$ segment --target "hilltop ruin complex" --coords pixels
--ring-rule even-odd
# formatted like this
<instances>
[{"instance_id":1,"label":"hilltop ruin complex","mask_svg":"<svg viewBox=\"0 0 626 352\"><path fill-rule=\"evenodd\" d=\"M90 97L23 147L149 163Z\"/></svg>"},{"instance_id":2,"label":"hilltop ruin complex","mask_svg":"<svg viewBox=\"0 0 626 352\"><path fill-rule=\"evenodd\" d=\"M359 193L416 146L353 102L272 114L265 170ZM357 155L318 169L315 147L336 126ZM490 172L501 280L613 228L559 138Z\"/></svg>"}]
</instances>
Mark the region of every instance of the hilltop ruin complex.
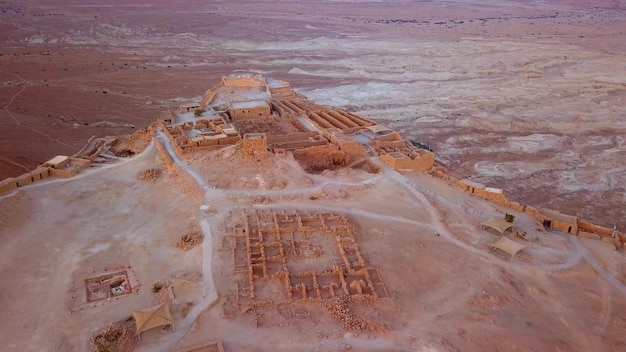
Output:
<instances>
[{"instance_id":1,"label":"hilltop ruin complex","mask_svg":"<svg viewBox=\"0 0 626 352\"><path fill-rule=\"evenodd\" d=\"M435 154L406 140L397 132L366 118L353 113L317 104L291 89L289 82L267 78L257 74L239 73L223 77L219 84L205 92L201 102L180 105L178 111L164 110L158 120L146 130L149 135L161 130L168 138L178 155L214 150L237 144L242 160L259 161L271 155L279 156L289 152L310 172L355 165L375 173L380 172L380 167L370 159L374 157L396 171L419 171L446 180L476 196L517 211L528 213L547 229L614 243L616 249L625 249L626 235L616 229L596 225L588 221L550 209L543 209L507 200L503 190L485 186L466 179L460 179L449 174L444 166L435 163ZM119 142L115 137L100 138L92 137L82 150L71 157L57 156L30 172L0 181L0 194L10 192L23 186L55 176L71 177L89 167L93 162L100 163L116 159L112 147ZM174 164L157 138L157 147L162 153L168 165ZM124 155L127 150L118 148L118 152Z\"/></svg>"},{"instance_id":2,"label":"hilltop ruin complex","mask_svg":"<svg viewBox=\"0 0 626 352\"><path fill-rule=\"evenodd\" d=\"M537 335L542 333L528 324L554 324L551 311L541 304L549 294L562 299L562 282L580 286L599 277L610 287L626 295L626 288L612 271L624 257L598 241L578 240L582 237L608 242L623 251L626 236L618 230L592 224L577 217L508 200L503 191L453 176L426 146L405 140L398 132L355 113L316 104L294 90L285 82L247 73L235 73L204 93L201 100L162 112L158 120L129 137L91 138L82 150L72 156L56 156L30 173L0 181L0 207L8 211L22 204L37 217L24 212L27 221L16 221L4 231L13 235L4 255L10 258L30 249L42 251L16 280L16 292L66 304L54 311L55 322L89 335L95 348L129 351L137 344L140 351L233 351L264 341L263 350L307 350L320 341L345 342L357 336L373 336L410 350L420 343L412 336L419 319L437 319L459 307L458 319L465 322L463 332L447 331L465 341L465 329L478 337L485 326L509 329L523 338L524 328ZM55 269L54 288L30 281L31 271ZM563 343L549 335L535 344L537 350L550 350ZM594 308L584 300L571 314L596 314ZM286 347L267 335L303 337ZM514 314L529 322L521 328L506 319ZM621 323L619 301L615 313L604 320ZM22 311L36 310L26 301L15 304ZM608 269L597 264L598 258L616 264ZM46 246L20 245L29 240L44 242ZM558 271L568 271L569 278L552 278ZM611 334L612 342L620 343L621 331ZM594 256L585 252L582 243L596 251ZM600 275L589 274L585 261ZM246 342L234 333L253 337ZM498 251L509 255L497 259ZM57 333L50 328L40 334Z\"/></svg>"}]
</instances>

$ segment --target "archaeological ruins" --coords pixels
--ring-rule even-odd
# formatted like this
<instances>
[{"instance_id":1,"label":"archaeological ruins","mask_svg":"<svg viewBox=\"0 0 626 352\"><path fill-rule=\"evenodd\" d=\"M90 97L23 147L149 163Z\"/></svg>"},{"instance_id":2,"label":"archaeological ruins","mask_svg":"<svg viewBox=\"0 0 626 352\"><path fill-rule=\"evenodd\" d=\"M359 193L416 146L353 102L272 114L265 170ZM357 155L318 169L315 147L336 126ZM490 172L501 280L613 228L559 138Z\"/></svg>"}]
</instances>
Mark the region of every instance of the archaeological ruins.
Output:
<instances>
[{"instance_id":1,"label":"archaeological ruins","mask_svg":"<svg viewBox=\"0 0 626 352\"><path fill-rule=\"evenodd\" d=\"M580 218L549 209L538 209L532 206L508 201L502 190L487 187L465 179L459 179L447 173L445 168L435 163L435 154L428 150L417 147L392 130L362 116L316 104L292 90L288 82L266 78L257 74L234 74L223 78L220 84L206 91L201 102L182 104L176 112L169 110L162 112L151 132L162 131L179 155L215 150L230 145L240 145L242 159L250 161L262 160L270 154L281 154L291 151L295 158L301 160L306 169L316 171L362 162L371 163L369 159L374 156L391 168L398 171L421 171L450 182L473 195L506 207L532 215L537 221L548 229L614 243L616 249L625 249L626 235L614 229L593 224ZM94 163L102 163L116 158L109 149L118 141L115 137L99 138L92 137L84 148L72 157L56 156L36 169L15 178L10 178L0 181L0 194L10 192L23 186L55 176L71 177L84 170ZM165 155L166 164L171 165L170 157ZM157 145L162 154L167 154L162 146Z\"/></svg>"},{"instance_id":2,"label":"archaeological ruins","mask_svg":"<svg viewBox=\"0 0 626 352\"><path fill-rule=\"evenodd\" d=\"M74 318L88 320L89 314L100 315L126 328L134 321L127 343L138 344L140 351L162 350L188 352L233 350L215 334L205 336L194 327L220 322L223 335L242 327L263 335L267 328L299 328L302 321L331 327L317 335L319 341L334 332L377 337L395 328L384 317L402 315L393 302L418 293L408 284L419 286L422 279L437 287L441 267L420 271L424 253L405 255L398 248L384 247L387 239L418 252L427 246L414 238L446 242L480 256L486 262L531 269L561 265L538 254L543 246L569 246L572 236L596 239L623 252L626 235L621 231L549 209L507 200L505 191L457 177L436 161L434 151L407 140L400 133L358 114L317 104L292 89L289 83L252 73L233 73L203 94L200 101L181 104L177 110L163 110L158 120L132 137L145 142L145 153L125 139L113 137L91 138L82 150L71 156L56 156L30 172L0 181L0 195L8 197L53 179L85 180L94 172L118 165L130 169L131 182L115 174L105 181L93 184L73 197L88 198L99 189L117 194L102 197L108 208L99 213L118 212L103 224L80 223L82 227L112 241L128 241L127 246L150 256L149 265L135 265L135 255L124 248L113 251L109 242L93 244L69 275L64 309ZM169 228L166 237L150 237L160 229L152 229L146 238L133 238L149 221L132 222L139 210L114 202L126 192L153 197L144 206L165 219L160 226ZM463 221L429 206L406 208L406 204L429 204L429 198L464 211ZM419 175L446 191L440 197L405 175ZM168 197L177 197L179 204L168 204L149 190L179 186ZM130 221L129 230L109 233L110 223ZM499 303L472 298L469 302L482 307ZM429 307L446 306L454 297L438 299ZM397 274L400 259L411 273ZM464 196L463 201L446 200L452 194ZM92 257L109 266L91 264ZM143 158L138 167L133 165L134 158ZM162 246L162 252L152 251L151 246ZM381 307L382 313L370 311L371 307ZM359 206L367 197L369 208ZM186 334L197 337L184 343ZM127 189L113 186L122 181ZM126 320L120 315L133 315Z\"/></svg>"},{"instance_id":3,"label":"archaeological ruins","mask_svg":"<svg viewBox=\"0 0 626 352\"><path fill-rule=\"evenodd\" d=\"M294 302L320 303L326 300L346 296L375 299L388 297L387 290L377 269L368 266L359 249L353 224L349 218L331 213L305 214L268 211L264 212L243 213L231 218L234 222L228 225L233 267L233 275L236 285L224 305L224 315L228 317L251 310L269 308L278 309L282 308L292 311ZM272 291L273 285L284 292L277 297Z\"/></svg>"}]
</instances>

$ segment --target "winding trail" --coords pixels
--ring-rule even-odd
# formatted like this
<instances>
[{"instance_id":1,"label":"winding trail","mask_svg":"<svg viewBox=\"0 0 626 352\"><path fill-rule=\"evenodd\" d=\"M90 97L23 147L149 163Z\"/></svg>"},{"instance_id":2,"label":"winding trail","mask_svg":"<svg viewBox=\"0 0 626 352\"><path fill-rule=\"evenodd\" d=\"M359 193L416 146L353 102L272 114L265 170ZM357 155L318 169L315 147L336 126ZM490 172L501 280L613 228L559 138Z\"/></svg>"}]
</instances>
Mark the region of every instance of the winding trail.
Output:
<instances>
[{"instance_id":1,"label":"winding trail","mask_svg":"<svg viewBox=\"0 0 626 352\"><path fill-rule=\"evenodd\" d=\"M546 271L557 271L571 268L577 265L583 260L590 264L595 271L608 283L624 296L626 296L626 286L604 268L590 252L581 245L579 239L573 236L569 236L569 240L572 246L566 262L554 264L531 264L509 263L501 262L500 265L504 265L520 269L532 269ZM493 258L480 250L456 238L447 228L441 220L441 216L437 210L428 200L424 194L425 193L432 194L433 192L425 189L423 194L416 189L416 184L395 171L390 169L378 161L380 165L384 169L386 174L399 183L405 186L406 189L425 205L431 216L434 226L441 235L452 243L458 246L489 260L490 262L494 262Z\"/></svg>"},{"instance_id":2,"label":"winding trail","mask_svg":"<svg viewBox=\"0 0 626 352\"><path fill-rule=\"evenodd\" d=\"M257 196L274 196L297 195L302 195L305 193L312 193L322 191L326 186L333 185L352 187L370 186L374 184L384 176L382 175L377 175L360 182L334 181L326 179L310 187L304 188L273 190L223 190L223 194L238 196L248 196L252 197Z\"/></svg>"},{"instance_id":3,"label":"winding trail","mask_svg":"<svg viewBox=\"0 0 626 352\"><path fill-rule=\"evenodd\" d=\"M200 314L215 303L218 297L212 272L213 235L210 224L205 215L203 208L209 208L217 202L223 201L223 196L243 196L247 197L264 196L299 195L304 193L320 191L328 185L353 186L362 186L373 185L382 178L386 176L401 185L426 208L431 220L431 224L396 216L376 213L352 207L338 206L311 203L297 204L298 210L331 211L378 220L405 223L431 228L452 244L477 255L491 263L512 268L551 271L569 269L584 260L590 264L598 274L620 293L626 296L626 287L612 275L605 270L602 266L579 242L577 238L570 237L572 248L565 263L553 264L523 264L503 262L495 259L488 253L460 240L450 232L442 220L442 216L425 195L434 195L433 191L425 188L388 167L378 160L373 160L385 170L382 175L377 175L360 182L335 181L316 178L316 184L310 187L284 190L223 190L212 187L194 170L179 158L169 140L161 130L157 130L156 137L163 145L176 166L191 177L200 189L204 192L203 201L197 216L204 236L202 265L204 296L191 310L184 319L176 322L176 331L153 342L137 349L137 351L168 351L188 333ZM281 209L294 209L293 200L253 206L256 208ZM229 210L247 207L228 207ZM223 208L220 213L227 211Z\"/></svg>"},{"instance_id":4,"label":"winding trail","mask_svg":"<svg viewBox=\"0 0 626 352\"><path fill-rule=\"evenodd\" d=\"M1 156L0 157L0 161L3 161L7 163L18 167L22 169L26 172L32 171L29 168L11 159Z\"/></svg>"},{"instance_id":5,"label":"winding trail","mask_svg":"<svg viewBox=\"0 0 626 352\"><path fill-rule=\"evenodd\" d=\"M170 351L172 346L187 334L201 313L217 301L218 297L212 272L213 235L209 224L203 213L202 206L197 215L204 237L202 245L202 277L204 293L204 297L190 310L184 319L176 322L176 331L169 335L163 337L152 343L138 348L137 351L155 352ZM200 189L204 191L204 205L209 205L222 195L221 191L214 189L207 184L201 176L180 159L173 149L172 145L162 131L157 130L157 137L163 145L176 166L189 175L196 183Z\"/></svg>"},{"instance_id":6,"label":"winding trail","mask_svg":"<svg viewBox=\"0 0 626 352\"><path fill-rule=\"evenodd\" d=\"M19 83L23 84L21 89L11 97L9 101L0 111L4 111L6 113L14 120L17 125L21 127L26 128L47 138L52 141L70 148L74 151L76 148L49 135L42 131L30 126L22 124L8 108L13 103L17 96L21 94L27 87L24 83L26 82L22 77L16 74L12 73L8 73L20 79Z\"/></svg>"},{"instance_id":7,"label":"winding trail","mask_svg":"<svg viewBox=\"0 0 626 352\"><path fill-rule=\"evenodd\" d=\"M575 238L575 242L578 249L582 254L583 259L606 281L612 286L619 292L626 297L626 287L623 283L616 279L614 275L610 274L596 258L579 242L578 238Z\"/></svg>"}]
</instances>

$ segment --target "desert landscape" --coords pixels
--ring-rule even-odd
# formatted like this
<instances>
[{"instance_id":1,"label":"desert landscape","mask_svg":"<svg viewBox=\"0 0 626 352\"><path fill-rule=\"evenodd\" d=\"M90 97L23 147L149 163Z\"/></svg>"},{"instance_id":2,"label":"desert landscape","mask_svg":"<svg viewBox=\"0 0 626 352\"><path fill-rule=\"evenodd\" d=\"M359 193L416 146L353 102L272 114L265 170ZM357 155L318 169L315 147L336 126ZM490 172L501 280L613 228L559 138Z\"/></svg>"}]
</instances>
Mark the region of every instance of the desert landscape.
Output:
<instances>
[{"instance_id":1,"label":"desert landscape","mask_svg":"<svg viewBox=\"0 0 626 352\"><path fill-rule=\"evenodd\" d=\"M318 1L137 1L131 2L54 0L42 5L35 1L0 1L0 129L0 262L2 283L0 308L9 318L0 325L0 335L8 351L296 351L621 351L626 349L626 259L624 252L626 217L626 125L624 121L626 90L626 1Z\"/></svg>"}]
</instances>

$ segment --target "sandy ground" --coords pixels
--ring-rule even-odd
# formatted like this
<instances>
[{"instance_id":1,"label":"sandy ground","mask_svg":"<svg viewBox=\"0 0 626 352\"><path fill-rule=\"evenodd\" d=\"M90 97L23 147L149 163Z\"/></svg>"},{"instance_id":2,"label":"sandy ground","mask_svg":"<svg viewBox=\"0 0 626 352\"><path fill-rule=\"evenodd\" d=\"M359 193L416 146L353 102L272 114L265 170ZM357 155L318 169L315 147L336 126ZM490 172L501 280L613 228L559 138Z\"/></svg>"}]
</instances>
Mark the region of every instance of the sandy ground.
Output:
<instances>
[{"instance_id":1,"label":"sandy ground","mask_svg":"<svg viewBox=\"0 0 626 352\"><path fill-rule=\"evenodd\" d=\"M88 351L88 337L104 326L103 322L127 318L133 309L155 305L155 299L150 288L153 282L173 276L200 274L201 250L197 247L186 253L175 247L177 238L197 226L192 209L197 209L198 204L182 192L166 174L154 183L136 181L135 174L146 168L159 166L154 148L149 148L145 154L129 162L102 169L93 170L72 180L58 180L25 188L14 195L1 200L1 261L3 286L0 304L7 317L0 328L5 349L17 351ZM123 267L131 272L130 286L138 291L111 301L87 302L83 280L109 272L117 267Z\"/></svg>"},{"instance_id":2,"label":"sandy ground","mask_svg":"<svg viewBox=\"0 0 626 352\"><path fill-rule=\"evenodd\" d=\"M132 310L156 304L150 283L173 276L194 275L202 280L208 298L173 306L177 333L157 329L143 333L138 351L176 351L220 339L227 351L302 350L351 351L487 351L506 350L617 351L625 348L626 259L607 244L544 231L528 216L517 212L515 231L526 231L532 240L525 243L528 247L511 262L489 253L486 246L498 238L477 224L492 216L502 216L504 210L462 192L439 180L416 173L402 175L387 169L380 175L349 169L290 179L289 186L272 189L248 182L233 182L222 188L205 183L230 169L241 169L267 184L284 174L306 175L290 156L269 160L264 163L245 163L227 150L188 156L178 172L167 171L154 183L136 181L137 171L161 167L152 146L137 158L88 172L71 181L58 180L27 187L2 199L2 280L13 284L4 287L0 306L13 318L0 328L8 350L88 350L88 337L109 322L127 317ZM226 297L234 291L233 261L224 236L228 235L227 225L239 211L246 210L299 212L303 214L330 212L348 216L355 225L357 243L368 266L379 270L389 296L366 303L350 303L350 310L358 317L383 327L381 331L362 333L346 330L325 308L315 303L294 303L292 312L270 308L224 317ZM118 266L131 267L133 280L140 282L135 293L109 301L87 304L82 280ZM197 227L199 221L207 221L209 237L202 246L187 252L175 248L177 237ZM211 160L212 168L202 168L204 158ZM199 204L208 205L208 210L198 213Z\"/></svg>"}]
</instances>

